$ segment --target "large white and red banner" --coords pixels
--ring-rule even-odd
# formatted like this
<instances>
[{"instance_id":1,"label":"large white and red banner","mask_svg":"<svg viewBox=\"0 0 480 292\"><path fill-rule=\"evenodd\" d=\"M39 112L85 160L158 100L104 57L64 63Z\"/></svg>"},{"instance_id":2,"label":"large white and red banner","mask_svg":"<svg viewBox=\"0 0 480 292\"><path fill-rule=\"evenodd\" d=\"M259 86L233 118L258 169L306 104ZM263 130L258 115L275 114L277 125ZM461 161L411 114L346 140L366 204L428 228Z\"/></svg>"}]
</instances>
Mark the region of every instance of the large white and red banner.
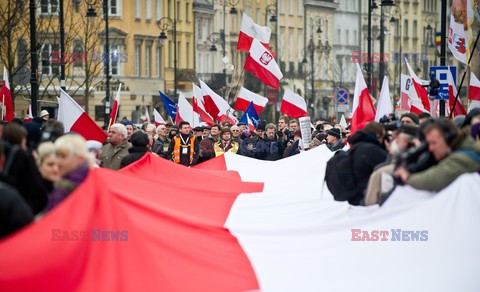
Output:
<instances>
[{"instance_id":1,"label":"large white and red banner","mask_svg":"<svg viewBox=\"0 0 480 292\"><path fill-rule=\"evenodd\" d=\"M112 291L287 291L385 291L385 287L393 287L393 291L410 291L412 286L421 291L480 291L478 275L480 269L479 232L472 232L480 218L480 202L474 190L480 185L480 176L474 173L463 175L438 194L415 190L407 186L399 186L382 206L351 206L346 202L333 201L329 191L323 183L326 163L334 154L324 146L279 161L260 161L229 153L208 161L203 167L185 168L149 153L136 162L117 172L106 169L93 169L83 184L49 214L0 242L0 286L3 291ZM302 168L317 171L289 172L284 170ZM365 280L373 274L376 278L375 285ZM399 282L398 275L408 280Z\"/></svg>"}]
</instances>

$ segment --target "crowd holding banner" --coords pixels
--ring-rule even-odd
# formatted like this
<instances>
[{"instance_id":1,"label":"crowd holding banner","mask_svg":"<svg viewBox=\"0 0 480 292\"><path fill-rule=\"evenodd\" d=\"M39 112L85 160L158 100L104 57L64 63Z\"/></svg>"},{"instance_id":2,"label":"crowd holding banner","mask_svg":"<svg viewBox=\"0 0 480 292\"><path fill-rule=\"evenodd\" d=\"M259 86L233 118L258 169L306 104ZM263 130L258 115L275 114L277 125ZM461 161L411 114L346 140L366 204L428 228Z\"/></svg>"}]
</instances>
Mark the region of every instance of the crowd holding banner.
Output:
<instances>
[{"instance_id":1,"label":"crowd holding banner","mask_svg":"<svg viewBox=\"0 0 480 292\"><path fill-rule=\"evenodd\" d=\"M474 191L480 186L480 110L473 101L480 101L480 84L472 72L469 98L472 102L468 112L461 104L455 106L456 89L449 75L450 98L448 107L455 119L437 117L421 80L407 63L411 85L407 92L402 85L401 114L394 112L386 76L376 108L358 63L351 118L339 121L308 116L307 102L299 95L286 88L280 109L283 115L276 121L261 120L260 115L269 100L241 86L234 107L201 80L193 88L192 104L181 93L176 103L160 92L168 116L165 120L155 108L153 123L147 108L145 122L138 128L125 118L117 122L121 88L120 84L107 128L101 129L66 92L61 89L57 118L51 120L47 112L26 122L13 118L7 78L1 88L7 108L0 127L0 285L2 291L56 290L193 291L352 291L383 291L387 287L394 291L420 290L443 291L479 291L478 272L480 268L479 235L475 224L480 219L478 194ZM267 85L278 89L283 75L268 44L271 32L244 15L237 49L249 53L244 67ZM468 30L471 23L467 16L464 29ZM239 120L235 110L245 111ZM374 275L375 285L365 280Z\"/></svg>"}]
</instances>

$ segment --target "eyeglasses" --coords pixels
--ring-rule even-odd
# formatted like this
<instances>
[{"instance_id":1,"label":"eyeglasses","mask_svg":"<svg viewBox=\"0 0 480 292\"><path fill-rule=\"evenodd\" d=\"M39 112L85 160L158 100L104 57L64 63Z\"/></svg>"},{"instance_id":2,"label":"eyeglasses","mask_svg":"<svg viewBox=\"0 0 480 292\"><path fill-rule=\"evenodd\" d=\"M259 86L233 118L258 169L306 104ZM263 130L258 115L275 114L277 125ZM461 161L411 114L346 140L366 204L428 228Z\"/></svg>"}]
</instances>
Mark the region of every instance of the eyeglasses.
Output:
<instances>
[{"instance_id":1,"label":"eyeglasses","mask_svg":"<svg viewBox=\"0 0 480 292\"><path fill-rule=\"evenodd\" d=\"M232 130L232 132L240 132L240 130Z\"/></svg>"}]
</instances>

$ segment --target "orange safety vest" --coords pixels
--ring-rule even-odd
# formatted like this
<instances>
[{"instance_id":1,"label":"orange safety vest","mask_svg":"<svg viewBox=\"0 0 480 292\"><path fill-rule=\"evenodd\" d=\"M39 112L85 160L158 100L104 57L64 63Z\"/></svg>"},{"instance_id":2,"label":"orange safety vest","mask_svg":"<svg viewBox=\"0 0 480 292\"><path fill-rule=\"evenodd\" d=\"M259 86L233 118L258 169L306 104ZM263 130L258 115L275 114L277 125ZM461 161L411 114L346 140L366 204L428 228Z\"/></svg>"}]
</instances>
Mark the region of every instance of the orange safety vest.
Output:
<instances>
[{"instance_id":1,"label":"orange safety vest","mask_svg":"<svg viewBox=\"0 0 480 292\"><path fill-rule=\"evenodd\" d=\"M221 141L214 143L214 147L215 155L216 157L224 154L226 152L219 146L221 145ZM238 150L239 146L240 145L236 142L231 142L231 146L232 146L229 150L225 151L228 152L236 154Z\"/></svg>"},{"instance_id":2,"label":"orange safety vest","mask_svg":"<svg viewBox=\"0 0 480 292\"><path fill-rule=\"evenodd\" d=\"M180 149L182 145L181 144L181 140L179 136L175 136L174 139L174 149L173 161L176 163L180 163ZM192 163L194 154L194 150L195 136L190 138L189 137L190 144L186 145L185 146L185 147L189 147L190 145L190 164Z\"/></svg>"}]
</instances>

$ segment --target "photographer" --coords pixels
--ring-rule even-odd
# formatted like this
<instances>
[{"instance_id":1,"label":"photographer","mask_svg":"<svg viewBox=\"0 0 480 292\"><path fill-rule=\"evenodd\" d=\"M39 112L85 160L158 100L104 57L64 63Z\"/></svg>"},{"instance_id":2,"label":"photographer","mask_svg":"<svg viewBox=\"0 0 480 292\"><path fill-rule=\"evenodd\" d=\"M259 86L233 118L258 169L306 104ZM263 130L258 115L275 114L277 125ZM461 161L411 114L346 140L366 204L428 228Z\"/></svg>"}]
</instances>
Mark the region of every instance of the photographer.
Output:
<instances>
[{"instance_id":1,"label":"photographer","mask_svg":"<svg viewBox=\"0 0 480 292\"><path fill-rule=\"evenodd\" d=\"M437 162L437 164L417 173L410 173L407 165L401 166L395 171L395 175L404 183L418 189L438 192L446 187L459 176L465 173L475 172L480 169L480 147L475 144L473 140L466 131L460 131L451 120L438 118L426 123L423 132L429 151Z\"/></svg>"}]
</instances>

